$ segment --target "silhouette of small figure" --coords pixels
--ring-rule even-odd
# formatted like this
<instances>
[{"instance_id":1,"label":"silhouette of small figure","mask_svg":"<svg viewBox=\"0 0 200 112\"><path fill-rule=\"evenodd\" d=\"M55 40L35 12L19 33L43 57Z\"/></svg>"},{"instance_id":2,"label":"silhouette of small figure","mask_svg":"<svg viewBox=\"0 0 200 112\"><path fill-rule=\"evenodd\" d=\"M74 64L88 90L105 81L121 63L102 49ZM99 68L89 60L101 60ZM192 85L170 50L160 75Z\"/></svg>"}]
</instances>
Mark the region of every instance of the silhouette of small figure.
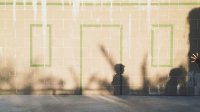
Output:
<instances>
[{"instance_id":1,"label":"silhouette of small figure","mask_svg":"<svg viewBox=\"0 0 200 112\"><path fill-rule=\"evenodd\" d=\"M124 75L122 75L124 71L124 67L126 67L122 64L116 64L114 68L114 69L116 73L114 77L113 78L112 84L114 87L114 95L121 95L124 94L122 95L128 94L129 87L128 86L127 79L122 76Z\"/></svg>"},{"instance_id":2,"label":"silhouette of small figure","mask_svg":"<svg viewBox=\"0 0 200 112\"><path fill-rule=\"evenodd\" d=\"M175 68L171 70L169 76L170 78L167 83L165 89L165 95L167 95L172 96L177 95L177 91L178 81L179 77L178 79L179 75L183 74L182 73L182 70L179 68Z\"/></svg>"}]
</instances>

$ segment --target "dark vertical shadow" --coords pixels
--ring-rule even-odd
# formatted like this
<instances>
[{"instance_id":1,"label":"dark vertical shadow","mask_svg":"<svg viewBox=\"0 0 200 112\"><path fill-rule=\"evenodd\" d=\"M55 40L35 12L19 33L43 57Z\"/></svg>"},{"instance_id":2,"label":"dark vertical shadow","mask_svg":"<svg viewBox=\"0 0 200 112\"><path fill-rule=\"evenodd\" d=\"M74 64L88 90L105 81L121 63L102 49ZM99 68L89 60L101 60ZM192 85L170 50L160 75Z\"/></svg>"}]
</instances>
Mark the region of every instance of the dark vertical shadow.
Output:
<instances>
[{"instance_id":1,"label":"dark vertical shadow","mask_svg":"<svg viewBox=\"0 0 200 112\"><path fill-rule=\"evenodd\" d=\"M32 83L33 79L34 71L29 72L31 73L26 74L25 82L26 82L25 86L22 91L22 94L31 95L33 91L33 86L32 88L33 84L33 81Z\"/></svg>"},{"instance_id":2,"label":"dark vertical shadow","mask_svg":"<svg viewBox=\"0 0 200 112\"><path fill-rule=\"evenodd\" d=\"M62 90L63 90L63 89L65 82L63 80L59 80L58 85L59 85L59 89Z\"/></svg>"},{"instance_id":3,"label":"dark vertical shadow","mask_svg":"<svg viewBox=\"0 0 200 112\"><path fill-rule=\"evenodd\" d=\"M82 94L82 90L81 92L79 85L80 87L78 75L73 68L70 68L69 71L70 71L75 84L74 94L77 95L81 95Z\"/></svg>"},{"instance_id":4,"label":"dark vertical shadow","mask_svg":"<svg viewBox=\"0 0 200 112\"><path fill-rule=\"evenodd\" d=\"M200 39L200 8L196 8L190 11L188 16L189 30L189 50L188 55L189 67L189 71L197 71L199 70L197 66L193 63L190 63L191 59L190 57L191 57L193 53L200 52L200 47L199 43Z\"/></svg>"},{"instance_id":5,"label":"dark vertical shadow","mask_svg":"<svg viewBox=\"0 0 200 112\"><path fill-rule=\"evenodd\" d=\"M145 55L143 61L141 68L142 78L143 83L142 81L143 85L143 87L141 93L142 91L142 95L148 95L149 93L148 92L148 88L149 82L147 76L147 55Z\"/></svg>"},{"instance_id":6,"label":"dark vertical shadow","mask_svg":"<svg viewBox=\"0 0 200 112\"><path fill-rule=\"evenodd\" d=\"M190 57L191 57L193 53L200 52L200 48L199 44L200 38L200 8L195 8L190 11L187 20L188 18L189 28L189 47L188 58L189 72L193 71L198 72L200 72L199 69L199 68L196 63L191 63L191 59ZM194 86L196 85L192 84L194 85L188 85L188 95L194 95ZM190 77L188 78L192 78L194 77ZM196 79L191 79L194 80Z\"/></svg>"}]
</instances>

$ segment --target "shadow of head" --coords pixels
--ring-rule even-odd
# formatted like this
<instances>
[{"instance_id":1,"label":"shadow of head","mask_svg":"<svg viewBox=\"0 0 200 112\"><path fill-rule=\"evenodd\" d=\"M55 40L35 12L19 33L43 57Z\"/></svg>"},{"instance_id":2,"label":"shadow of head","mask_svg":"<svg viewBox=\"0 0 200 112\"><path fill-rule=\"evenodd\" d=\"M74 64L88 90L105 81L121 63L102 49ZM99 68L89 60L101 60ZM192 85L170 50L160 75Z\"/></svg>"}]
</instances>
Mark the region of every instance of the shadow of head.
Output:
<instances>
[{"instance_id":1,"label":"shadow of head","mask_svg":"<svg viewBox=\"0 0 200 112\"><path fill-rule=\"evenodd\" d=\"M124 67L126 67L122 64L116 64L114 67L115 72L118 74L123 74L124 70Z\"/></svg>"},{"instance_id":2,"label":"shadow of head","mask_svg":"<svg viewBox=\"0 0 200 112\"><path fill-rule=\"evenodd\" d=\"M181 70L178 68L174 68L170 71L169 75L170 79L178 79L176 78L180 75L178 74L181 74Z\"/></svg>"},{"instance_id":3,"label":"shadow of head","mask_svg":"<svg viewBox=\"0 0 200 112\"><path fill-rule=\"evenodd\" d=\"M195 8L190 11L187 19L190 26L190 34L200 34L200 26L199 28L200 24L200 8Z\"/></svg>"}]
</instances>

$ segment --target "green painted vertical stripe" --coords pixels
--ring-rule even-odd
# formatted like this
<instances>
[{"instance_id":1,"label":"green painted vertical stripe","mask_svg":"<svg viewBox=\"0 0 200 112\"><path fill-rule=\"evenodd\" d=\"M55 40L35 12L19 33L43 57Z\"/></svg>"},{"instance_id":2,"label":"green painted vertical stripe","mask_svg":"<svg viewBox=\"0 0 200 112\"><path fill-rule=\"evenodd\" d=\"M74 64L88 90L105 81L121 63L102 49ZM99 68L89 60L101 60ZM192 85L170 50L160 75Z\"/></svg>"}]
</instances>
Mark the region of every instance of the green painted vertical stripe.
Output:
<instances>
[{"instance_id":1,"label":"green painted vertical stripe","mask_svg":"<svg viewBox=\"0 0 200 112\"><path fill-rule=\"evenodd\" d=\"M81 24L80 29L80 94L84 94L82 92L82 72L83 74L82 67L82 59L83 53L82 55L83 51L81 50L83 50L82 45L83 41L82 43L83 39L82 41L83 35L83 30L82 32L83 28L83 27Z\"/></svg>"},{"instance_id":2,"label":"green painted vertical stripe","mask_svg":"<svg viewBox=\"0 0 200 112\"><path fill-rule=\"evenodd\" d=\"M53 65L52 64L52 30L50 25L48 25L49 29L49 66Z\"/></svg>"},{"instance_id":3,"label":"green painted vertical stripe","mask_svg":"<svg viewBox=\"0 0 200 112\"><path fill-rule=\"evenodd\" d=\"M122 59L123 47L123 38L122 40L123 33L123 28L121 24L120 29L120 63L122 63ZM122 95L123 88L122 85L123 87L122 83L123 85L122 81L122 77L120 77L120 95Z\"/></svg>"},{"instance_id":4,"label":"green painted vertical stripe","mask_svg":"<svg viewBox=\"0 0 200 112\"><path fill-rule=\"evenodd\" d=\"M171 33L170 37L171 35L170 42L171 40L170 45L171 43L170 54L171 54L170 57L171 57L170 60L171 58L170 63L171 67L173 64L173 26L171 24L171 32L169 33Z\"/></svg>"},{"instance_id":5,"label":"green painted vertical stripe","mask_svg":"<svg viewBox=\"0 0 200 112\"><path fill-rule=\"evenodd\" d=\"M151 66L153 66L153 55L154 51L153 53L154 43L154 32L152 28L151 33Z\"/></svg>"},{"instance_id":6,"label":"green painted vertical stripe","mask_svg":"<svg viewBox=\"0 0 200 112\"><path fill-rule=\"evenodd\" d=\"M30 25L30 67L32 64L32 25Z\"/></svg>"},{"instance_id":7,"label":"green painted vertical stripe","mask_svg":"<svg viewBox=\"0 0 200 112\"><path fill-rule=\"evenodd\" d=\"M123 52L123 27L124 26L120 25L120 63L122 63L122 62L123 56L122 58L123 54L122 56Z\"/></svg>"}]
</instances>

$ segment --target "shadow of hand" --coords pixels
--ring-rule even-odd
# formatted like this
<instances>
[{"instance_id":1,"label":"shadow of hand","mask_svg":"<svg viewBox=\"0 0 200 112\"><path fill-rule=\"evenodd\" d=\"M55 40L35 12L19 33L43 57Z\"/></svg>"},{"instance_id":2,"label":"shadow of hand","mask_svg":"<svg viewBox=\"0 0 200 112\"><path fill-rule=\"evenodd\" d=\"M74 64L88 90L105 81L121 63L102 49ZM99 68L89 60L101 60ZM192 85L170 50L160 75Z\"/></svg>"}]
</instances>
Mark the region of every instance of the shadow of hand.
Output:
<instances>
[{"instance_id":1,"label":"shadow of hand","mask_svg":"<svg viewBox=\"0 0 200 112\"><path fill-rule=\"evenodd\" d=\"M192 54L191 59L193 60L190 62L195 62L198 66L199 68L200 66L200 57L198 53L194 54Z\"/></svg>"}]
</instances>

